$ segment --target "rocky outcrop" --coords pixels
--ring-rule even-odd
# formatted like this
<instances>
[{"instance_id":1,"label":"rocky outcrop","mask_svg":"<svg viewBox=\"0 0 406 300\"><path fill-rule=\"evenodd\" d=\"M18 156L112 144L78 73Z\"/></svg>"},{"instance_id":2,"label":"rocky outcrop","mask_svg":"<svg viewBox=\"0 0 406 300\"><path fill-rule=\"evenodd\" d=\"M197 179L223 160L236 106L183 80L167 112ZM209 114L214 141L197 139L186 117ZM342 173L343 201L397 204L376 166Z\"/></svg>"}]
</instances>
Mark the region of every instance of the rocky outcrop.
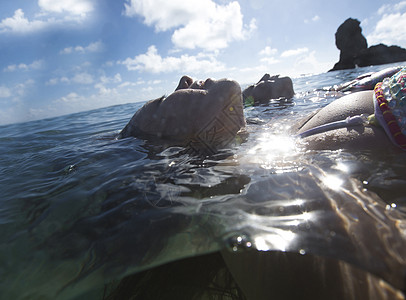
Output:
<instances>
[{"instance_id":1,"label":"rocky outcrop","mask_svg":"<svg viewBox=\"0 0 406 300\"><path fill-rule=\"evenodd\" d=\"M355 67L354 58L359 53L363 50L367 49L367 42L365 38L362 34L362 30L360 26L360 22L358 20L349 18L344 23L339 26L335 35L336 43L337 48L340 50L340 59L338 63L336 63L333 69L335 70L344 69L350 69Z\"/></svg>"},{"instance_id":2,"label":"rocky outcrop","mask_svg":"<svg viewBox=\"0 0 406 300\"><path fill-rule=\"evenodd\" d=\"M406 61L406 49L396 46L389 46L382 44L377 44L379 45L372 46L359 52L355 57L354 62L357 66L361 67L373 65L388 64L388 63L401 62Z\"/></svg>"},{"instance_id":3,"label":"rocky outcrop","mask_svg":"<svg viewBox=\"0 0 406 300\"><path fill-rule=\"evenodd\" d=\"M336 63L331 71L355 68L357 66L361 67L373 65L377 65L398 62L406 61L406 50L397 46L387 46L383 44L372 46L368 48L367 42L365 38L362 34L362 29L358 20L350 18L339 26L335 35L337 48L340 50L340 60Z\"/></svg>"}]
</instances>

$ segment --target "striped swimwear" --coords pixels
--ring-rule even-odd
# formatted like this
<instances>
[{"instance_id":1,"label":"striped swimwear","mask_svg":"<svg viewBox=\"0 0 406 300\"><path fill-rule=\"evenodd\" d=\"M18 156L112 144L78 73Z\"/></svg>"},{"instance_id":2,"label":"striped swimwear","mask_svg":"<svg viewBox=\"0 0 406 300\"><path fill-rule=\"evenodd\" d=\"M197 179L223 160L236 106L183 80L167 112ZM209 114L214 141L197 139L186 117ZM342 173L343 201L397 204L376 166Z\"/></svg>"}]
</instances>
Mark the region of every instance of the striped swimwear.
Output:
<instances>
[{"instance_id":1,"label":"striped swimwear","mask_svg":"<svg viewBox=\"0 0 406 300\"><path fill-rule=\"evenodd\" d=\"M374 99L375 117L383 128L393 143L402 149L406 150L406 77L406 67L391 77L385 79L381 82L377 83L374 90Z\"/></svg>"}]
</instances>

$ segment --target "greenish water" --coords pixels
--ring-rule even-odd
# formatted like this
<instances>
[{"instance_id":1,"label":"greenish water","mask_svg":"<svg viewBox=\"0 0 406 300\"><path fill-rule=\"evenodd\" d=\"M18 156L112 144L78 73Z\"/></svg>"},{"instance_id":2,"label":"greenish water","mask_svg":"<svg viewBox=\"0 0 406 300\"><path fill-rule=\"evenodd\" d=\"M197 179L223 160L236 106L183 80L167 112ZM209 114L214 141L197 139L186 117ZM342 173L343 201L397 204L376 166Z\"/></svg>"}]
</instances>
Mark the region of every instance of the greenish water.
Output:
<instances>
[{"instance_id":1,"label":"greenish water","mask_svg":"<svg viewBox=\"0 0 406 300\"><path fill-rule=\"evenodd\" d=\"M113 139L143 103L116 106L50 119L0 127L0 231L0 299L89 299L91 292L103 289L103 284L166 262L228 248L236 250L246 247L323 255L351 263L386 280L398 288L405 288L406 247L406 156L392 153L329 151L303 151L292 147L292 138L285 134L293 122L313 110L326 105L341 95L323 89L349 80L364 72L376 71L387 66L382 66L301 77L294 80L296 95L292 101L275 101L266 106L245 108L248 135L242 144L208 157L197 156L179 147L163 148L135 138Z\"/></svg>"}]
</instances>

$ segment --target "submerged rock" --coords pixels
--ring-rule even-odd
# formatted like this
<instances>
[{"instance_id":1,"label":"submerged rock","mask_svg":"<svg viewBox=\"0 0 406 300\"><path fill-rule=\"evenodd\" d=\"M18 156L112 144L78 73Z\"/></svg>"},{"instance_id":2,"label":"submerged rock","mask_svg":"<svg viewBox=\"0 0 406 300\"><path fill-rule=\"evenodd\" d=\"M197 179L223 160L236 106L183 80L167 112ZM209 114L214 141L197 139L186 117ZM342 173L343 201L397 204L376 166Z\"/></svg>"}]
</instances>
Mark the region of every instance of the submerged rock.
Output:
<instances>
[{"instance_id":1,"label":"submerged rock","mask_svg":"<svg viewBox=\"0 0 406 300\"><path fill-rule=\"evenodd\" d=\"M335 35L337 48L340 50L340 59L330 71L349 69L355 68L357 66L361 67L406 61L406 50L398 46L389 46L382 44L375 45L368 48L367 42L365 38L362 34L362 29L358 20L350 18L339 26Z\"/></svg>"}]
</instances>

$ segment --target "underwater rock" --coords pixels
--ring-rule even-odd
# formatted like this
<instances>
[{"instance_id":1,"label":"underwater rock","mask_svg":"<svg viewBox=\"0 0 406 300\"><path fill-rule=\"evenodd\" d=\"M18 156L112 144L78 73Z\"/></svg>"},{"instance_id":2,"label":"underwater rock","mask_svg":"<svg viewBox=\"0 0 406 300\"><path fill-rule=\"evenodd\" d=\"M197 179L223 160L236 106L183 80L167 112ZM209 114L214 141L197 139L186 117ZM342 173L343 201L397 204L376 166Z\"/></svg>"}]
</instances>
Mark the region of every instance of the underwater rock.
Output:
<instances>
[{"instance_id":1,"label":"underwater rock","mask_svg":"<svg viewBox=\"0 0 406 300\"><path fill-rule=\"evenodd\" d=\"M340 59L330 71L349 69L355 68L357 66L361 67L399 62L406 61L406 49L396 46L389 46L382 44L375 45L368 48L367 42L365 38L362 34L362 29L358 20L350 18L339 26L335 35L337 48L340 50Z\"/></svg>"}]
</instances>

